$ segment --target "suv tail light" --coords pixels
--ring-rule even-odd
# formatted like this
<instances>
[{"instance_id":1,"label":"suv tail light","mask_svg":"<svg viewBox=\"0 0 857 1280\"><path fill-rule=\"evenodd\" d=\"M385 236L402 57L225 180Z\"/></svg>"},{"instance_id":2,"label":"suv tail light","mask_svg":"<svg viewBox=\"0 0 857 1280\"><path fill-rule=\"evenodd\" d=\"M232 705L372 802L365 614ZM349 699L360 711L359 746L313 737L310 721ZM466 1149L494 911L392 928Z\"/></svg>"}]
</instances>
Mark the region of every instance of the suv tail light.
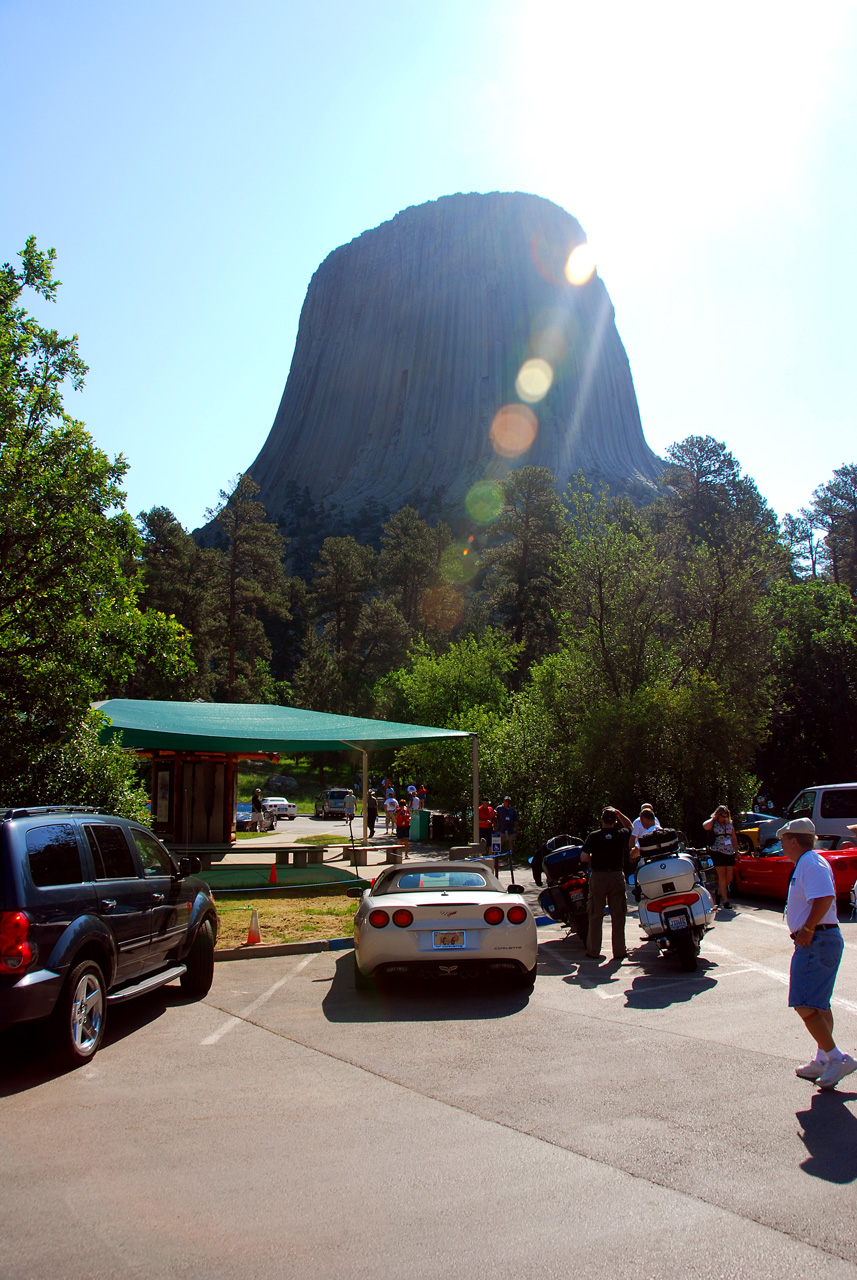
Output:
<instances>
[{"instance_id":1,"label":"suv tail light","mask_svg":"<svg viewBox=\"0 0 857 1280\"><path fill-rule=\"evenodd\" d=\"M379 909L374 909L369 913L368 920L369 924L376 928L383 928L389 923L389 916L386 911Z\"/></svg>"},{"instance_id":2,"label":"suv tail light","mask_svg":"<svg viewBox=\"0 0 857 1280\"><path fill-rule=\"evenodd\" d=\"M0 973L18 973L26 969L33 960L33 946L27 939L30 921L24 912L1 912L0 917Z\"/></svg>"},{"instance_id":3,"label":"suv tail light","mask_svg":"<svg viewBox=\"0 0 857 1280\"><path fill-rule=\"evenodd\" d=\"M509 908L507 915L507 919L513 924L521 924L526 920L528 914L526 909L523 905L516 904Z\"/></svg>"},{"instance_id":4,"label":"suv tail light","mask_svg":"<svg viewBox=\"0 0 857 1280\"><path fill-rule=\"evenodd\" d=\"M504 912L502 908L498 906L489 906L484 913L484 919L490 925L498 925L504 920Z\"/></svg>"},{"instance_id":5,"label":"suv tail light","mask_svg":"<svg viewBox=\"0 0 857 1280\"><path fill-rule=\"evenodd\" d=\"M414 916L410 910L401 908L393 912L392 919L394 925L403 928L410 926L413 922Z\"/></svg>"}]
</instances>

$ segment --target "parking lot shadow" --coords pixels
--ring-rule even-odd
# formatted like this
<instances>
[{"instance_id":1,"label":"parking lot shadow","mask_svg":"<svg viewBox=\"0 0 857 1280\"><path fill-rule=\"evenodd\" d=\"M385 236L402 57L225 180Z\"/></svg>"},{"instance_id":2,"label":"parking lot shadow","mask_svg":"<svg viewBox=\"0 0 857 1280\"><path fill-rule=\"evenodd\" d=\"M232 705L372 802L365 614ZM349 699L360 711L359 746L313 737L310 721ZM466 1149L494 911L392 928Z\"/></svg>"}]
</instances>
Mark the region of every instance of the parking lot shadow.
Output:
<instances>
[{"instance_id":1,"label":"parking lot shadow","mask_svg":"<svg viewBox=\"0 0 857 1280\"><path fill-rule=\"evenodd\" d=\"M322 1008L327 1021L356 1023L485 1020L512 1016L528 1005L529 992L506 985L451 978L447 980L414 980L408 984L375 988L370 991L357 991L354 986L353 953L349 952L337 961L334 978L322 1002Z\"/></svg>"},{"instance_id":2,"label":"parking lot shadow","mask_svg":"<svg viewBox=\"0 0 857 1280\"><path fill-rule=\"evenodd\" d=\"M857 1119L844 1103L857 1100L857 1093L836 1090L816 1091L813 1096L808 1110L796 1112L796 1117L804 1132L800 1136L809 1153L809 1158L801 1163L800 1168L810 1176L841 1185L857 1181Z\"/></svg>"},{"instance_id":3,"label":"parking lot shadow","mask_svg":"<svg viewBox=\"0 0 857 1280\"><path fill-rule=\"evenodd\" d=\"M14 1095L39 1086L74 1069L59 1065L55 1062L49 1027L46 1023L33 1022L11 1027L0 1033L0 1098ZM187 1003L187 999L177 985L163 987L149 994L110 1008L107 1013L105 1033L100 1052L161 1017L167 1008Z\"/></svg>"}]
</instances>

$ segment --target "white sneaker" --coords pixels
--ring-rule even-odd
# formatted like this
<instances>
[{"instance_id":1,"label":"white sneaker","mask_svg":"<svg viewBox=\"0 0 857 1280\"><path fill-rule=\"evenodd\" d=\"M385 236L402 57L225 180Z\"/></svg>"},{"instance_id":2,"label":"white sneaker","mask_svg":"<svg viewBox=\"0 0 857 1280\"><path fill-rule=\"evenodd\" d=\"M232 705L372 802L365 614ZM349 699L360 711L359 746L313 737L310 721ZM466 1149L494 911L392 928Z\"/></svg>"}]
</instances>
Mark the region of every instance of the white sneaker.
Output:
<instances>
[{"instance_id":1,"label":"white sneaker","mask_svg":"<svg viewBox=\"0 0 857 1280\"><path fill-rule=\"evenodd\" d=\"M794 1071L797 1077L812 1081L818 1080L827 1064L814 1059L804 1065L799 1067Z\"/></svg>"},{"instance_id":2,"label":"white sneaker","mask_svg":"<svg viewBox=\"0 0 857 1280\"><path fill-rule=\"evenodd\" d=\"M852 1056L845 1054L839 1061L828 1061L818 1080L821 1089L832 1089L842 1079L847 1075L857 1070L857 1062Z\"/></svg>"}]
</instances>

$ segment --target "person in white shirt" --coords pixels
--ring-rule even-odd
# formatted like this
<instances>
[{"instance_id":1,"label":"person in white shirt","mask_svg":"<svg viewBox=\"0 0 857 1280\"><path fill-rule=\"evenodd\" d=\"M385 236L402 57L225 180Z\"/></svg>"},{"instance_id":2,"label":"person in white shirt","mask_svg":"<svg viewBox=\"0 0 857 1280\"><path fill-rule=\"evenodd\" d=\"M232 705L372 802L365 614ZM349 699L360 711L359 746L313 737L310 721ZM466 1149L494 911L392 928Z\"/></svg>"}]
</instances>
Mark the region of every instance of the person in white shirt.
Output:
<instances>
[{"instance_id":1,"label":"person in white shirt","mask_svg":"<svg viewBox=\"0 0 857 1280\"><path fill-rule=\"evenodd\" d=\"M653 808L650 804L642 804L639 817L635 818L631 826L630 857L632 861L638 860L640 851L638 842L640 836L654 829L662 829L659 821L654 813Z\"/></svg>"},{"instance_id":2,"label":"person in white shirt","mask_svg":"<svg viewBox=\"0 0 857 1280\"><path fill-rule=\"evenodd\" d=\"M837 918L835 886L830 865L815 849L815 826L809 818L797 818L787 823L777 831L785 856L795 864L790 878L786 908L787 924L795 946L790 969L789 1006L795 1008L818 1047L815 1058L795 1071L799 1077L816 1081L822 1089L832 1089L844 1077L857 1069L857 1061L837 1047L833 1037L832 993L844 946Z\"/></svg>"},{"instance_id":3,"label":"person in white shirt","mask_svg":"<svg viewBox=\"0 0 857 1280\"><path fill-rule=\"evenodd\" d=\"M388 794L384 802L385 820L385 833L391 832L395 833L396 829L395 816L398 806L398 802L394 795Z\"/></svg>"}]
</instances>

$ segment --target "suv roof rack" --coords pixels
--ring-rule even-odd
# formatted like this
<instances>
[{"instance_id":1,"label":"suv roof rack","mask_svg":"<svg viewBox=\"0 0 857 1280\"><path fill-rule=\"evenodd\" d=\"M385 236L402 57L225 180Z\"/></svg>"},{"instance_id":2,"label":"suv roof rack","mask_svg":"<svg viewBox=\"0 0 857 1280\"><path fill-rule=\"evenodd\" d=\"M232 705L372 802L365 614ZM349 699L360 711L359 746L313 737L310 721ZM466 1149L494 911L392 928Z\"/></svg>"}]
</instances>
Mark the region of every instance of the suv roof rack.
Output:
<instances>
[{"instance_id":1,"label":"suv roof rack","mask_svg":"<svg viewBox=\"0 0 857 1280\"><path fill-rule=\"evenodd\" d=\"M109 811L100 807L90 806L60 805L53 805L49 806L33 806L8 809L3 816L3 821L12 819L56 813L89 813L93 814L108 813Z\"/></svg>"}]
</instances>

